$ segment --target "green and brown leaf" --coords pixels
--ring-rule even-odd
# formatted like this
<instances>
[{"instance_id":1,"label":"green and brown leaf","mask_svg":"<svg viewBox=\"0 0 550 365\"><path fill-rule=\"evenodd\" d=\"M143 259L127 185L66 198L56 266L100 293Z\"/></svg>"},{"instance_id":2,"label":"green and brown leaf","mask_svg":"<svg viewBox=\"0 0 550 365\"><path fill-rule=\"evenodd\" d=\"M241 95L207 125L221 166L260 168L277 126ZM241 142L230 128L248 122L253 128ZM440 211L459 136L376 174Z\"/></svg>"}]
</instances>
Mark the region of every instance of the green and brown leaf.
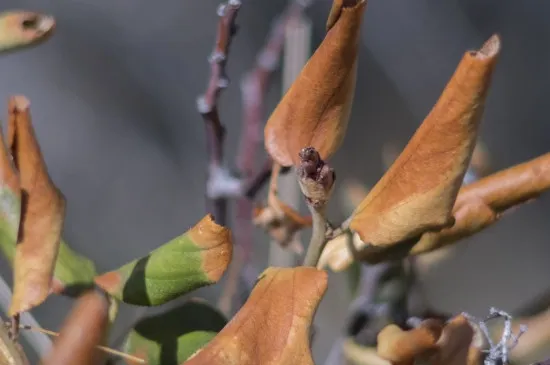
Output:
<instances>
[{"instance_id":1,"label":"green and brown leaf","mask_svg":"<svg viewBox=\"0 0 550 365\"><path fill-rule=\"evenodd\" d=\"M153 306L160 305L198 288L218 281L225 271L231 259L232 253L232 243L230 230L215 223L211 215L207 215L191 229L186 233L161 246L142 258L131 261L118 269L99 276L95 279L95 283L116 298L126 303L145 306Z\"/></svg>"}]
</instances>

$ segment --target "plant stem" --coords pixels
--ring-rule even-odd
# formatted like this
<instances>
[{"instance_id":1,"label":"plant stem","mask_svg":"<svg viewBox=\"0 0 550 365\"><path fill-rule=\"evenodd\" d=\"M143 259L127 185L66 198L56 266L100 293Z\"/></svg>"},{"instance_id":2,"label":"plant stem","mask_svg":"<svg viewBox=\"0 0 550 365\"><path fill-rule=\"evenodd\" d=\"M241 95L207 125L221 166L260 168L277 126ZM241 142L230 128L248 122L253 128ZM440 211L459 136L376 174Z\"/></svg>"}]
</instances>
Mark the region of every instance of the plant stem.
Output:
<instances>
[{"instance_id":1,"label":"plant stem","mask_svg":"<svg viewBox=\"0 0 550 365\"><path fill-rule=\"evenodd\" d=\"M218 14L220 18L218 25L218 29L214 49L209 60L211 67L210 77L207 88L204 94L197 99L197 107L204 120L206 130L208 153L209 158L208 177L210 184L215 172L219 173L215 176L224 176L228 174L220 174L219 172L226 172L223 166L223 148L225 133L225 129L222 123L218 112L217 103L222 90L228 86L229 82L225 71L230 45L233 37L236 31L235 20L241 5L240 1L236 0L231 0L223 4L218 9ZM209 206L208 210L212 213L219 224L225 225L227 220L227 199L222 196L207 196L209 201Z\"/></svg>"},{"instance_id":2,"label":"plant stem","mask_svg":"<svg viewBox=\"0 0 550 365\"><path fill-rule=\"evenodd\" d=\"M325 216L325 207L316 208L311 204L308 203L308 207L311 213L312 217L312 234L307 252L304 261L303 266L309 266L316 267L326 242L326 230L327 226Z\"/></svg>"},{"instance_id":3,"label":"plant stem","mask_svg":"<svg viewBox=\"0 0 550 365\"><path fill-rule=\"evenodd\" d=\"M30 332L23 332L22 335L40 358L52 349L52 343L50 339L42 334ZM0 308L2 308L5 313L7 313L11 299L12 293L10 288L0 275ZM30 324L34 327L39 327L38 323L31 313L27 312L21 313L21 321Z\"/></svg>"},{"instance_id":4,"label":"plant stem","mask_svg":"<svg viewBox=\"0 0 550 365\"><path fill-rule=\"evenodd\" d=\"M129 360L136 363L145 364L146 362L144 359L104 346L96 346L96 348L106 353L110 354L115 355L124 359ZM25 325L20 325L20 329L32 331L54 337L58 337L59 333L45 329L44 328Z\"/></svg>"}]
</instances>

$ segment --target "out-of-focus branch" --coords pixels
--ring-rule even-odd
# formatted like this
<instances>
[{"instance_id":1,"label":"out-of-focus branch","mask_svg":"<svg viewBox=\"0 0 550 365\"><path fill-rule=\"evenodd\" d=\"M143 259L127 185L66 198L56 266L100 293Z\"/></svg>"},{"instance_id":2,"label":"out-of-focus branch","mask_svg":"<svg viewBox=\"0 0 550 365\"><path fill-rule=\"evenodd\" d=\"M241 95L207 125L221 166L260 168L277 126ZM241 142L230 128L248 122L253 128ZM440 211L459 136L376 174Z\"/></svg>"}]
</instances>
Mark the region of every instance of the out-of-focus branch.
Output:
<instances>
[{"instance_id":1,"label":"out-of-focus branch","mask_svg":"<svg viewBox=\"0 0 550 365\"><path fill-rule=\"evenodd\" d=\"M52 343L48 337L40 333L22 332L23 336L39 357L44 356L52 347ZM0 275L0 307L4 313L7 313L10 305L12 294L11 289ZM21 321L34 327L39 327L39 324L30 312L23 312L20 318Z\"/></svg>"},{"instance_id":2,"label":"out-of-focus branch","mask_svg":"<svg viewBox=\"0 0 550 365\"><path fill-rule=\"evenodd\" d=\"M236 157L236 164L241 174L241 194L236 195L235 239L241 249L235 251L233 262L228 272L226 284L220 298L219 307L226 314L230 313L232 301L238 289L239 278L244 266L250 265L250 258L253 248L253 237L254 225L253 221L254 201L255 197L263 186L271 177L273 162L268 158L258 170L256 166L263 135L262 133L265 116L265 105L266 95L272 80L273 72L278 68L280 61L285 39L285 29L288 24L301 13L305 5L297 1L292 1L282 15L274 21L265 44L258 54L254 68L244 76L241 82L241 89L243 101L243 115L239 151ZM253 281L246 290L251 288ZM251 271L249 267L247 271Z\"/></svg>"},{"instance_id":3,"label":"out-of-focus branch","mask_svg":"<svg viewBox=\"0 0 550 365\"><path fill-rule=\"evenodd\" d=\"M225 134L225 129L221 122L218 111L217 104L221 91L230 84L225 71L231 40L236 31L235 20L241 5L241 0L230 0L218 8L218 13L220 17L215 45L209 60L211 67L210 79L205 93L197 99L197 107L204 120L206 130L209 160L207 191L207 197L209 201L209 210L214 216L218 223L225 224L226 220L227 200L221 192L241 189L239 179L234 179L223 165L223 146Z\"/></svg>"}]
</instances>

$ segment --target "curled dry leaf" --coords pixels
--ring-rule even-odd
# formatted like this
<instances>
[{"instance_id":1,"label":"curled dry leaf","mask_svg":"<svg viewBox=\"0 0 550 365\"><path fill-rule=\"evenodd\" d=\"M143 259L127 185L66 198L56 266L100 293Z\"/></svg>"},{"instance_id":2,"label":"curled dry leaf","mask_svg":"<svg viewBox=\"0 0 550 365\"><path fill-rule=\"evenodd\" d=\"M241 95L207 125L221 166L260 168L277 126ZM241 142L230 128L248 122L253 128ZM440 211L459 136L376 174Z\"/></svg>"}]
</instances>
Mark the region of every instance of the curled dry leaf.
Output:
<instances>
[{"instance_id":1,"label":"curled dry leaf","mask_svg":"<svg viewBox=\"0 0 550 365\"><path fill-rule=\"evenodd\" d=\"M412 360L436 348L436 343L441 335L443 329L443 325L440 321L434 320L426 320L417 328L406 331L395 325L388 325L378 334L377 349L378 355L394 364L412 364Z\"/></svg>"},{"instance_id":2,"label":"curled dry leaf","mask_svg":"<svg viewBox=\"0 0 550 365\"><path fill-rule=\"evenodd\" d=\"M466 318L461 315L455 317L445 324L438 320L430 319L423 321L419 327L405 331L394 325L389 325L378 334L378 355L394 364L412 365L415 361L432 365L474 365L478 357L474 356L480 352L471 348L474 331Z\"/></svg>"},{"instance_id":3,"label":"curled dry leaf","mask_svg":"<svg viewBox=\"0 0 550 365\"><path fill-rule=\"evenodd\" d=\"M439 230L453 224L452 209L475 145L478 129L491 79L492 74L500 49L500 38L495 35L488 40L479 51L470 51L464 55L457 69L435 106L411 139L404 150L390 168L354 212L350 228L358 233L363 241L375 246L387 246L416 236L429 230Z\"/></svg>"},{"instance_id":4,"label":"curled dry leaf","mask_svg":"<svg viewBox=\"0 0 550 365\"><path fill-rule=\"evenodd\" d=\"M0 320L0 365L28 365L30 364L21 346L10 338L8 329Z\"/></svg>"},{"instance_id":5,"label":"curled dry leaf","mask_svg":"<svg viewBox=\"0 0 550 365\"><path fill-rule=\"evenodd\" d=\"M355 88L360 27L367 0L335 0L327 24L327 35L310 59L271 115L264 130L266 149L275 161L284 166L299 165L298 154L303 147L312 146L321 154L322 159L326 159L332 155L342 142L346 131Z\"/></svg>"},{"instance_id":6,"label":"curled dry leaf","mask_svg":"<svg viewBox=\"0 0 550 365\"><path fill-rule=\"evenodd\" d=\"M309 342L310 328L317 307L327 288L327 274L323 271L306 267L295 268L268 268L260 277L249 298L242 308L221 332L206 346L190 358L184 365L204 364L217 365L258 365L285 365L289 364L304 365L313 365Z\"/></svg>"},{"instance_id":7,"label":"curled dry leaf","mask_svg":"<svg viewBox=\"0 0 550 365\"><path fill-rule=\"evenodd\" d=\"M53 17L35 12L21 11L7 11L0 14L0 53L19 49L37 44L45 40L52 34L55 27L55 22Z\"/></svg>"},{"instance_id":8,"label":"curled dry leaf","mask_svg":"<svg viewBox=\"0 0 550 365\"><path fill-rule=\"evenodd\" d=\"M27 211L28 197L22 202L21 197L21 188L19 178L19 174L14 165L11 156L15 151L16 116L12 107L10 115L8 133L8 146L4 146L4 139L0 128L0 238L0 251L13 266L15 257L16 246L21 219L21 210ZM93 279L96 274L94 264L89 260L74 252L62 239L56 261L52 288L53 292L71 295L78 293L81 288L90 287L93 283Z\"/></svg>"},{"instance_id":9,"label":"curled dry leaf","mask_svg":"<svg viewBox=\"0 0 550 365\"><path fill-rule=\"evenodd\" d=\"M48 354L42 362L42 365L71 365L75 364L84 365L94 365L99 364L102 354L96 347L104 341L108 324L108 320L110 301L104 293L96 290L91 290L81 296L76 302L71 312L65 321L59 336L55 341L52 351Z\"/></svg>"},{"instance_id":10,"label":"curled dry leaf","mask_svg":"<svg viewBox=\"0 0 550 365\"><path fill-rule=\"evenodd\" d=\"M50 292L54 268L57 257L65 210L64 198L49 177L48 172L32 127L28 100L21 95L10 98L9 109L10 114L8 136L13 158L20 177L20 183L23 206L14 261L14 291L9 315L13 315L27 310L42 303Z\"/></svg>"},{"instance_id":11,"label":"curled dry leaf","mask_svg":"<svg viewBox=\"0 0 550 365\"><path fill-rule=\"evenodd\" d=\"M550 152L534 159L498 172L467 185L461 188L453 209L454 225L439 232L428 232L413 240L386 247L377 247L365 244L356 233L352 238L353 252L349 250L350 244L345 236L339 236L328 242L321 257L319 267L329 266L333 271L340 271L346 269L356 256L359 260L373 264L390 259L398 259L410 255L416 255L433 251L456 242L474 234L488 227L499 220L504 213L523 203L534 199L550 188Z\"/></svg>"},{"instance_id":12,"label":"curled dry leaf","mask_svg":"<svg viewBox=\"0 0 550 365\"><path fill-rule=\"evenodd\" d=\"M312 223L311 216L303 216L298 212L288 205L280 200L277 196L273 196L266 206L259 206L254 209L253 216L253 220L254 224L263 228L268 233L271 238L284 248L288 248L297 254L303 254L303 249L302 244L297 240L296 235L297 232L307 227L310 227Z\"/></svg>"},{"instance_id":13,"label":"curled dry leaf","mask_svg":"<svg viewBox=\"0 0 550 365\"><path fill-rule=\"evenodd\" d=\"M217 282L225 271L231 259L232 253L232 243L230 230L215 223L211 215L207 215L186 233L157 248L146 256L132 261L117 269L99 276L95 280L96 284L116 298L126 303L147 306L156 306L167 302L197 288Z\"/></svg>"},{"instance_id":14,"label":"curled dry leaf","mask_svg":"<svg viewBox=\"0 0 550 365\"><path fill-rule=\"evenodd\" d=\"M432 251L474 234L498 221L504 212L510 209L535 198L550 188L550 152L537 158L501 171L465 186L460 191L453 212L455 223L452 227L445 229L440 232L430 232L423 235L420 239L410 250L410 254L419 254Z\"/></svg>"},{"instance_id":15,"label":"curled dry leaf","mask_svg":"<svg viewBox=\"0 0 550 365\"><path fill-rule=\"evenodd\" d=\"M274 164L269 187L267 206L257 206L253 212L253 223L258 226L262 227L271 237L276 242L284 248L288 248L297 254L303 254L303 249L302 244L297 237L296 233L302 229L312 225L312 220L311 216L304 216L278 198L278 180L282 167L278 164Z\"/></svg>"},{"instance_id":16,"label":"curled dry leaf","mask_svg":"<svg viewBox=\"0 0 550 365\"><path fill-rule=\"evenodd\" d=\"M219 311L208 305L205 301L194 299L164 313L141 319L128 335L123 347L124 352L145 359L147 365L176 365L186 360L195 352L206 345L227 323L226 319ZM125 360L129 365L138 364L130 360Z\"/></svg>"}]
</instances>

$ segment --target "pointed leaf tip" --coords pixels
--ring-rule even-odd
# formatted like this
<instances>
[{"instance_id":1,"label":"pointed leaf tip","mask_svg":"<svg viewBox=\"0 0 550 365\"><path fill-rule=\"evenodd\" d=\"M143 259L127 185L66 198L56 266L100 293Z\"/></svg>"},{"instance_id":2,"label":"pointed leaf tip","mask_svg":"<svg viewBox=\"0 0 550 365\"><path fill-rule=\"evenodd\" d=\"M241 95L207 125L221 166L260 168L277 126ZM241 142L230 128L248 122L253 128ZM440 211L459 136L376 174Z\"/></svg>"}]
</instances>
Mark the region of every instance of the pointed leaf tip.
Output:
<instances>
[{"instance_id":1,"label":"pointed leaf tip","mask_svg":"<svg viewBox=\"0 0 550 365\"><path fill-rule=\"evenodd\" d=\"M10 315L26 311L42 303L50 293L52 278L59 247L65 211L65 199L50 178L32 125L28 100L22 96L10 97L9 106L8 141L15 165L19 173L22 198L21 218L14 260L14 292L10 309Z\"/></svg>"},{"instance_id":2,"label":"pointed leaf tip","mask_svg":"<svg viewBox=\"0 0 550 365\"><path fill-rule=\"evenodd\" d=\"M211 215L207 215L186 233L161 246L142 258L130 262L118 269L96 277L95 281L97 285L119 300L130 304L150 306L160 305L197 288L217 282L226 270L232 255L232 242L230 230L215 223Z\"/></svg>"},{"instance_id":3,"label":"pointed leaf tip","mask_svg":"<svg viewBox=\"0 0 550 365\"><path fill-rule=\"evenodd\" d=\"M344 7L342 0L335 0L329 20L331 26L321 44L309 60L271 115L264 129L265 143L266 150L276 162L284 166L299 165L299 153L304 147L313 146L320 154L322 159L327 159L338 149L345 135L350 114L355 88L360 27L366 5L366 1L359 1L354 7Z\"/></svg>"},{"instance_id":4,"label":"pointed leaf tip","mask_svg":"<svg viewBox=\"0 0 550 365\"><path fill-rule=\"evenodd\" d=\"M490 59L497 56L500 51L501 47L501 40L499 34L495 34L489 38L478 51L474 51L474 55L478 58L482 59L486 58Z\"/></svg>"},{"instance_id":5,"label":"pointed leaf tip","mask_svg":"<svg viewBox=\"0 0 550 365\"><path fill-rule=\"evenodd\" d=\"M251 365L263 364L280 365L287 364L314 365L310 351L309 333L313 318L318 305L327 288L327 274L323 271L306 267L296 268L268 268L260 276L248 300L238 313L212 341L188 360L185 365L203 364L220 365L230 364Z\"/></svg>"},{"instance_id":6,"label":"pointed leaf tip","mask_svg":"<svg viewBox=\"0 0 550 365\"><path fill-rule=\"evenodd\" d=\"M51 16L35 12L25 11L7 11L0 13L0 53L16 50L38 44L47 39L51 36L55 28L55 20Z\"/></svg>"},{"instance_id":7,"label":"pointed leaf tip","mask_svg":"<svg viewBox=\"0 0 550 365\"><path fill-rule=\"evenodd\" d=\"M439 230L453 224L452 209L474 149L480 122L495 63L500 50L499 38L494 36L478 51L465 54L437 103L413 136L404 150L386 173L357 208L353 215L350 228L358 233L362 241L377 246L392 245L431 230Z\"/></svg>"}]
</instances>

